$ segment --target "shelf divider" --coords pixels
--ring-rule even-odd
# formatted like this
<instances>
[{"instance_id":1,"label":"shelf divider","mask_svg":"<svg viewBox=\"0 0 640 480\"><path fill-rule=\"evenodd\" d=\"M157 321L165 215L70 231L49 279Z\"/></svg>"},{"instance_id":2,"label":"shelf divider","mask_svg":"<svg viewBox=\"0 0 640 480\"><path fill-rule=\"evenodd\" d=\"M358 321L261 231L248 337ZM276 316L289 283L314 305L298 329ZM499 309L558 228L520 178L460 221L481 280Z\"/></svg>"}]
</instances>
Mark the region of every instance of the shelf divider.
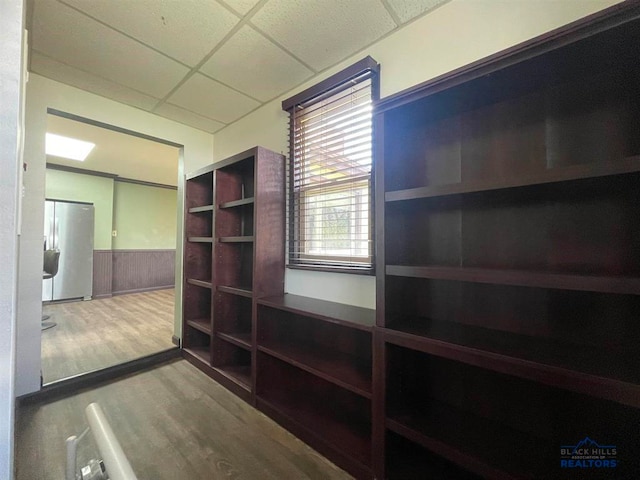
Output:
<instances>
[{"instance_id":1,"label":"shelf divider","mask_svg":"<svg viewBox=\"0 0 640 480\"><path fill-rule=\"evenodd\" d=\"M253 243L254 241L254 236L228 236L226 237L219 237L219 241L222 243Z\"/></svg>"},{"instance_id":2,"label":"shelf divider","mask_svg":"<svg viewBox=\"0 0 640 480\"><path fill-rule=\"evenodd\" d=\"M219 206L220 209L225 209L239 207L241 206L254 204L255 200L253 196L248 198L240 199L238 200L221 203Z\"/></svg>"},{"instance_id":3,"label":"shelf divider","mask_svg":"<svg viewBox=\"0 0 640 480\"><path fill-rule=\"evenodd\" d=\"M237 287L222 285L217 286L217 290L221 292L237 295L249 298L252 298L252 292L250 288L246 287Z\"/></svg>"},{"instance_id":4,"label":"shelf divider","mask_svg":"<svg viewBox=\"0 0 640 480\"><path fill-rule=\"evenodd\" d=\"M447 280L506 285L598 292L605 293L640 295L640 277L623 277L569 274L522 270L474 268L447 266L387 265L386 270L387 275L395 276Z\"/></svg>"},{"instance_id":5,"label":"shelf divider","mask_svg":"<svg viewBox=\"0 0 640 480\"><path fill-rule=\"evenodd\" d=\"M237 333L217 332L218 338L233 344L243 349L251 351L252 346L251 337L251 333Z\"/></svg>"},{"instance_id":6,"label":"shelf divider","mask_svg":"<svg viewBox=\"0 0 640 480\"><path fill-rule=\"evenodd\" d=\"M385 202L391 202L440 197L529 186L539 185L616 175L640 172L640 156L633 156L614 162L599 164L585 164L549 169L542 173L514 178L488 181L481 181L429 186L385 192Z\"/></svg>"},{"instance_id":7,"label":"shelf divider","mask_svg":"<svg viewBox=\"0 0 640 480\"><path fill-rule=\"evenodd\" d=\"M212 286L211 282L208 282L200 280L188 278L186 283L193 285L205 288L210 288L211 290Z\"/></svg>"},{"instance_id":8,"label":"shelf divider","mask_svg":"<svg viewBox=\"0 0 640 480\"><path fill-rule=\"evenodd\" d=\"M205 206L193 207L189 208L188 211L190 213L198 213L211 212L215 209L213 205L203 205Z\"/></svg>"},{"instance_id":9,"label":"shelf divider","mask_svg":"<svg viewBox=\"0 0 640 480\"><path fill-rule=\"evenodd\" d=\"M258 350L281 360L359 395L371 400L372 382L371 377L357 368L357 360L352 356L333 351L329 351L324 354L317 349L289 345L282 343L268 342L258 346Z\"/></svg>"}]
</instances>

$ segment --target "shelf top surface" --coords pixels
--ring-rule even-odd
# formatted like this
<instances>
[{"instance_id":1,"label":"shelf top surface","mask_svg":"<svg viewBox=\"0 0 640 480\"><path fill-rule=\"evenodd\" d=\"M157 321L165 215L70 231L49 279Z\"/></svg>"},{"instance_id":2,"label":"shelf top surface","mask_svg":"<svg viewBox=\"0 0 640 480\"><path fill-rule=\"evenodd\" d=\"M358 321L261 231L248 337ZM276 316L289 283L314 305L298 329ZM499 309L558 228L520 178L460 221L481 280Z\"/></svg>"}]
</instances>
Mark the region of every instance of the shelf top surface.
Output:
<instances>
[{"instance_id":1,"label":"shelf top surface","mask_svg":"<svg viewBox=\"0 0 640 480\"><path fill-rule=\"evenodd\" d=\"M375 323L375 310L308 297L290 294L283 294L285 295L262 298L257 301L259 304L303 315L311 316L318 319L341 324L364 330L372 330Z\"/></svg>"}]
</instances>

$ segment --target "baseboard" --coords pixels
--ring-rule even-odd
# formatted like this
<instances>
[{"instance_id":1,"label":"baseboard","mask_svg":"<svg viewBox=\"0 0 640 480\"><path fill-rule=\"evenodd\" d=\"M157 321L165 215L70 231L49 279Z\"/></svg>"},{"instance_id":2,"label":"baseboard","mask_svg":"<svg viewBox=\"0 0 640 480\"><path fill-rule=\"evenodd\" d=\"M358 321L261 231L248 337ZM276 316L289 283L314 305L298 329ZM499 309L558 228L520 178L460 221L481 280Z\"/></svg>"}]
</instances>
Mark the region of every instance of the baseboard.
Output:
<instances>
[{"instance_id":1,"label":"baseboard","mask_svg":"<svg viewBox=\"0 0 640 480\"><path fill-rule=\"evenodd\" d=\"M44 385L39 391L26 394L17 398L19 404L28 404L49 401L65 396L76 394L84 390L96 388L97 386L121 379L133 374L137 374L149 369L157 367L162 364L173 362L182 358L182 354L180 348L172 348L164 351L103 369L81 374Z\"/></svg>"},{"instance_id":2,"label":"baseboard","mask_svg":"<svg viewBox=\"0 0 640 480\"><path fill-rule=\"evenodd\" d=\"M178 337L174 335L172 337L172 343L178 347L180 347L181 342L179 337Z\"/></svg>"},{"instance_id":3,"label":"baseboard","mask_svg":"<svg viewBox=\"0 0 640 480\"><path fill-rule=\"evenodd\" d=\"M131 294L136 293L140 293L158 290L172 289L175 288L175 285L167 285L163 286L158 286L141 288L128 290L118 291L113 291L112 296Z\"/></svg>"},{"instance_id":4,"label":"baseboard","mask_svg":"<svg viewBox=\"0 0 640 480\"><path fill-rule=\"evenodd\" d=\"M95 295L91 298L95 300L96 299L110 298L114 295L110 293L107 293L109 294L105 294Z\"/></svg>"}]
</instances>

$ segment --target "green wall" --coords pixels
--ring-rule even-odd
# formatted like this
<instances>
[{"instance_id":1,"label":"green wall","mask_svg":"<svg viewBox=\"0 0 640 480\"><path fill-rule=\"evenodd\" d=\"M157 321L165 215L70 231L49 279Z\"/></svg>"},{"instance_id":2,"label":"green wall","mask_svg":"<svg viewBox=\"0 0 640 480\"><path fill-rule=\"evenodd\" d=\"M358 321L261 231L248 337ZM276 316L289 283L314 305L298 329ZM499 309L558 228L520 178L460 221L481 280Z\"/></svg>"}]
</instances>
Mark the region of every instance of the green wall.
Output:
<instances>
[{"instance_id":1,"label":"green wall","mask_svg":"<svg viewBox=\"0 0 640 480\"><path fill-rule=\"evenodd\" d=\"M113 207L114 181L110 178L61 171L46 168L45 198L88 202L94 204L95 210L94 249L99 250L108 250L112 248L112 239L111 234L113 219Z\"/></svg>"},{"instance_id":2,"label":"green wall","mask_svg":"<svg viewBox=\"0 0 640 480\"><path fill-rule=\"evenodd\" d=\"M176 249L177 208L177 190L154 187L116 181L114 185L114 228L117 232L117 236L113 238L113 249Z\"/></svg>"},{"instance_id":3,"label":"green wall","mask_svg":"<svg viewBox=\"0 0 640 480\"><path fill-rule=\"evenodd\" d=\"M87 202L95 204L94 250L122 249L176 249L177 208L177 191L175 190L115 181L111 178L55 170L46 168L46 198ZM112 230L117 230L117 236L112 238Z\"/></svg>"}]
</instances>

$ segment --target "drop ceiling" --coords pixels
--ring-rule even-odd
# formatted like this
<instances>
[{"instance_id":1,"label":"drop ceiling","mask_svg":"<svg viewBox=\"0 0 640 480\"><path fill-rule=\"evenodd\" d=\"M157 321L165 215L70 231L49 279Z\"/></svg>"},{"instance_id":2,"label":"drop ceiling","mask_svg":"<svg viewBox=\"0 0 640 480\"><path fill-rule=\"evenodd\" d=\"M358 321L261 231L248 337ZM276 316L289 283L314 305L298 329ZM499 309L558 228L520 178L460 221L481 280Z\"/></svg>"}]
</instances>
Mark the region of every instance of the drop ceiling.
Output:
<instances>
[{"instance_id":1,"label":"drop ceiling","mask_svg":"<svg viewBox=\"0 0 640 480\"><path fill-rule=\"evenodd\" d=\"M214 133L364 48L416 18L425 14L447 0L31 0L29 4L30 70L46 77L208 132Z\"/></svg>"},{"instance_id":2,"label":"drop ceiling","mask_svg":"<svg viewBox=\"0 0 640 480\"><path fill-rule=\"evenodd\" d=\"M127 134L58 116L50 114L47 117L47 132L93 143L96 145L85 160L81 162L55 156L47 155L47 163L83 170L87 170L115 175L124 178L166 185L177 186L178 175L179 148Z\"/></svg>"}]
</instances>

